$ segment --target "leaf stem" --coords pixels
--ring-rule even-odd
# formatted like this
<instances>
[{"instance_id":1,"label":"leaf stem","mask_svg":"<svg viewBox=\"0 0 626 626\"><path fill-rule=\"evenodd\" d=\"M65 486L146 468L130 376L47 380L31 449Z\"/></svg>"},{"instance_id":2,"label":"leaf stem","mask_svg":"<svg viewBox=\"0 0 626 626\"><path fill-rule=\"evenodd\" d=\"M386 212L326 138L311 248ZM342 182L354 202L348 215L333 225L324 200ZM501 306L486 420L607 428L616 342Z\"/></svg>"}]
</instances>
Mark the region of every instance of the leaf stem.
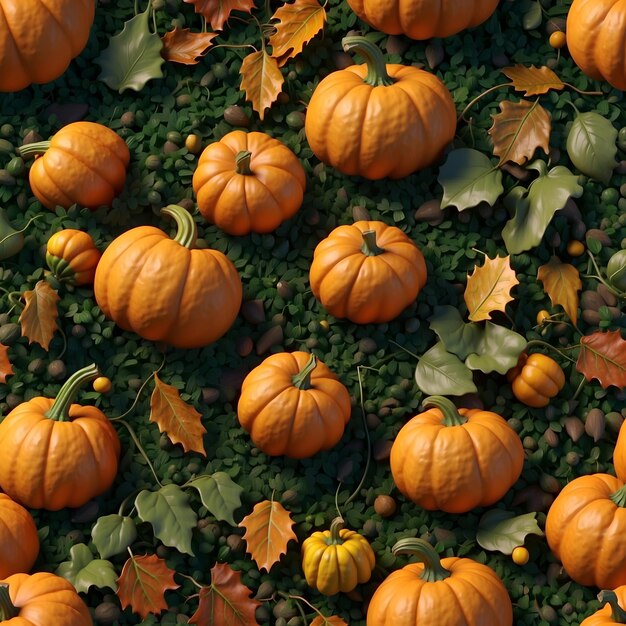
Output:
<instances>
[{"instance_id":1,"label":"leaf stem","mask_svg":"<svg viewBox=\"0 0 626 626\"><path fill-rule=\"evenodd\" d=\"M143 447L134 430L130 424L124 420L117 418L117 421L121 424L126 427L138 450L148 465L159 487L163 487L163 485L159 479L157 475L154 467L146 453Z\"/></svg>"},{"instance_id":2,"label":"leaf stem","mask_svg":"<svg viewBox=\"0 0 626 626\"><path fill-rule=\"evenodd\" d=\"M598 275L596 276L590 276L598 279L611 293L617 297L622 298L625 296L617 291L602 277L602 273L596 261L594 256L589 249L587 253Z\"/></svg>"},{"instance_id":3,"label":"leaf stem","mask_svg":"<svg viewBox=\"0 0 626 626\"><path fill-rule=\"evenodd\" d=\"M543 347L556 351L559 355L575 364L576 360L563 353L562 350L571 349L578 347L578 345L573 346L564 348L557 348L549 343L537 339L535 339L528 342L525 349L528 349L529 346L537 345Z\"/></svg>"},{"instance_id":4,"label":"leaf stem","mask_svg":"<svg viewBox=\"0 0 626 626\"><path fill-rule=\"evenodd\" d=\"M563 82L564 85L570 88L576 92L583 95L600 96L604 95L602 91L584 91L579 89L573 85L565 82Z\"/></svg>"},{"instance_id":5,"label":"leaf stem","mask_svg":"<svg viewBox=\"0 0 626 626\"><path fill-rule=\"evenodd\" d=\"M585 377L584 374L580 382L572 399L572 400L576 400L579 395L587 382Z\"/></svg>"},{"instance_id":6,"label":"leaf stem","mask_svg":"<svg viewBox=\"0 0 626 626\"><path fill-rule=\"evenodd\" d=\"M483 92L476 97L469 103L458 117L457 119L457 123L462 120L469 124L469 122L465 119L465 115L469 109L470 109L480 100L485 96L494 91L501 88L506 87L514 86L514 82L507 82L492 87Z\"/></svg>"}]
</instances>

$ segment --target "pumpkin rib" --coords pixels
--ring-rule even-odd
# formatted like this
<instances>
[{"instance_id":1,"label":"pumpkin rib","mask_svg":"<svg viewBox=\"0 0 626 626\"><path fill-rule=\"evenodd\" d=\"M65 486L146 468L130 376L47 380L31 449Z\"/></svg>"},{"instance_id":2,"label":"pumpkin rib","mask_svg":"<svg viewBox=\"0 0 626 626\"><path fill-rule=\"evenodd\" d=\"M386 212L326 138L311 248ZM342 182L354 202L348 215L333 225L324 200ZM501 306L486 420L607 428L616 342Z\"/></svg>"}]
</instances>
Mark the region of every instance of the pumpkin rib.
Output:
<instances>
[{"instance_id":1,"label":"pumpkin rib","mask_svg":"<svg viewBox=\"0 0 626 626\"><path fill-rule=\"evenodd\" d=\"M36 0L39 4L49 15L52 20L56 25L59 31L63 33L64 36L71 51L74 52L72 44L72 39L71 34L66 30L65 25L60 22L57 17L51 9L46 5L45 0Z\"/></svg>"},{"instance_id":2,"label":"pumpkin rib","mask_svg":"<svg viewBox=\"0 0 626 626\"><path fill-rule=\"evenodd\" d=\"M332 433L328 424L333 425L330 419L326 420L326 413L320 405L316 394L308 394L317 408L316 414L320 423L320 431L326 435L323 440L322 450L329 449L328 440ZM337 413L341 413L341 408L336 404L337 409ZM334 398L332 396L328 396L329 399L334 402ZM345 428L345 421L344 426Z\"/></svg>"},{"instance_id":3,"label":"pumpkin rib","mask_svg":"<svg viewBox=\"0 0 626 626\"><path fill-rule=\"evenodd\" d=\"M87 170L105 182L109 186L113 193L114 196L117 190L113 184L105 177L104 172L107 170L96 169L90 164L82 158L74 151L65 146L63 147L57 147L56 149L61 151L71 156ZM102 146L99 147L102 149Z\"/></svg>"},{"instance_id":4,"label":"pumpkin rib","mask_svg":"<svg viewBox=\"0 0 626 626\"><path fill-rule=\"evenodd\" d=\"M16 55L18 59L22 65L22 69L24 69L26 75L30 75L30 69L28 64L25 59L21 50L17 43L19 39L19 37L16 38L12 30L11 25L8 19L2 2L0 2L0 11L4 20L6 30L9 34L9 39L13 42Z\"/></svg>"},{"instance_id":5,"label":"pumpkin rib","mask_svg":"<svg viewBox=\"0 0 626 626\"><path fill-rule=\"evenodd\" d=\"M482 464L481 465L482 456L480 444L475 441L469 428L460 427L462 432L464 432L472 447L473 452L471 456L475 466L476 473L480 479L478 483L480 486L480 498L476 498L478 505L483 503L485 496L485 490L484 486L487 481L485 479L489 477L484 475ZM475 482L474 484L474 489L478 486ZM488 462L490 459L484 459Z\"/></svg>"},{"instance_id":6,"label":"pumpkin rib","mask_svg":"<svg viewBox=\"0 0 626 626\"><path fill-rule=\"evenodd\" d=\"M492 424L488 425L477 420L472 420L471 423L473 428L479 428L483 430L485 434L497 440L500 445L501 450L503 451L508 458L509 462L509 467L514 467L516 459L511 453L509 446L511 442L511 438L507 441L499 436L499 427L492 428ZM499 423L495 420L493 420L494 423ZM469 428L467 432L471 432Z\"/></svg>"},{"instance_id":7,"label":"pumpkin rib","mask_svg":"<svg viewBox=\"0 0 626 626\"><path fill-rule=\"evenodd\" d=\"M361 84L357 84L344 94L340 101L336 104L330 117L327 122L325 142L338 113L342 113L345 118L345 113L341 110L341 106L344 100L348 98L356 99L358 94L359 101L355 103L349 103L354 107L357 117L355 120L351 119L349 124L344 118L339 123L347 133L342 148L345 148L345 144L350 144L347 154L339 157L339 163L354 160L358 162L357 169L361 169L361 156L359 148L361 146L363 138L363 122L366 117L370 99L373 89L364 83ZM358 131L358 135L352 139L349 136L353 128ZM361 91L366 98L361 97ZM349 154L351 149L354 154ZM352 169L348 165L348 169Z\"/></svg>"},{"instance_id":8,"label":"pumpkin rib","mask_svg":"<svg viewBox=\"0 0 626 626\"><path fill-rule=\"evenodd\" d=\"M41 157L38 157L31 168L31 173L40 168L44 170L48 182L57 192L54 197L45 192L43 194L40 189L41 181L32 189L36 196L38 191L45 198L50 203L54 202L57 207L62 205L58 202L59 198L66 206L71 206L74 202L63 190L56 181L54 176L55 170L49 171L50 166L47 161Z\"/></svg>"}]
</instances>

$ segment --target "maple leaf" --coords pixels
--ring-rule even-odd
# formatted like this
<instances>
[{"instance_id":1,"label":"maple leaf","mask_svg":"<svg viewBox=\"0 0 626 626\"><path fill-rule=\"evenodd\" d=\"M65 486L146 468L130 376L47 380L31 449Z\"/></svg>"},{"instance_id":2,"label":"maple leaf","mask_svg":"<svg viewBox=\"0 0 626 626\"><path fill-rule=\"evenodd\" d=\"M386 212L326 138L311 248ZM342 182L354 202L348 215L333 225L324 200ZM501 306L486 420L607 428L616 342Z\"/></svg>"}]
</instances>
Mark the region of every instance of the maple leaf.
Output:
<instances>
[{"instance_id":1,"label":"maple leaf","mask_svg":"<svg viewBox=\"0 0 626 626\"><path fill-rule=\"evenodd\" d=\"M22 335L28 338L29 344L35 342L43 347L47 352L54 333L58 328L57 322L58 316L57 303L60 299L57 292L44 280L40 280L32 290L23 292L23 296L26 303L19 318Z\"/></svg>"},{"instance_id":2,"label":"maple leaf","mask_svg":"<svg viewBox=\"0 0 626 626\"><path fill-rule=\"evenodd\" d=\"M468 308L470 321L478 321L490 319L490 312L497 310L504 311L507 303L514 298L510 294L510 290L519 283L514 270L510 266L510 256L498 257L494 259L486 257L483 267L475 267L474 272L468 278L464 298Z\"/></svg>"},{"instance_id":3,"label":"maple leaf","mask_svg":"<svg viewBox=\"0 0 626 626\"><path fill-rule=\"evenodd\" d=\"M603 388L607 388L612 385L622 389L626 387L626 341L622 338L619 330L607 332L596 332L581 339L581 348L576 365L576 370L584 375L587 380L597 379Z\"/></svg>"},{"instance_id":4,"label":"maple leaf","mask_svg":"<svg viewBox=\"0 0 626 626\"><path fill-rule=\"evenodd\" d=\"M579 302L578 291L582 289L582 285L578 270L570 264L562 263L556 256L552 256L549 262L538 269L537 277L543 284L545 291L550 298L553 306L561 305L574 324L577 322L577 311Z\"/></svg>"},{"instance_id":5,"label":"maple leaf","mask_svg":"<svg viewBox=\"0 0 626 626\"><path fill-rule=\"evenodd\" d=\"M337 616L326 617L322 615L318 615L311 623L310 626L348 626L347 622L346 622L341 618Z\"/></svg>"},{"instance_id":6,"label":"maple leaf","mask_svg":"<svg viewBox=\"0 0 626 626\"><path fill-rule=\"evenodd\" d=\"M200 590L198 608L189 620L188 624L196 624L200 626L259 626L254 613L262 603L250 597L252 591L241 582L241 573L232 569L227 563L216 563L211 570L211 585Z\"/></svg>"},{"instance_id":7,"label":"maple leaf","mask_svg":"<svg viewBox=\"0 0 626 626\"><path fill-rule=\"evenodd\" d=\"M533 103L522 100L518 102L504 101L500 103L501 113L493 116L493 125L488 131L494 146L494 155L500 158L500 164L510 161L523 166L534 154L539 146L547 155L549 151L549 141L551 129L551 122L549 114L537 101Z\"/></svg>"},{"instance_id":8,"label":"maple leaf","mask_svg":"<svg viewBox=\"0 0 626 626\"><path fill-rule=\"evenodd\" d=\"M195 12L202 14L205 19L209 22L213 30L222 30L232 11L235 10L250 13L254 7L254 0L184 0L185 3L194 5Z\"/></svg>"},{"instance_id":9,"label":"maple leaf","mask_svg":"<svg viewBox=\"0 0 626 626\"><path fill-rule=\"evenodd\" d=\"M119 586L117 593L123 610L128 606L145 620L150 613L159 614L168 607L164 595L165 591L180 588L174 581L175 571L166 566L165 559L161 559L154 555L136 556L132 555L124 564L120 577L117 582Z\"/></svg>"},{"instance_id":10,"label":"maple leaf","mask_svg":"<svg viewBox=\"0 0 626 626\"><path fill-rule=\"evenodd\" d=\"M240 70L242 76L241 89L245 91L247 100L251 102L253 109L259 113L260 120L264 119L265 110L276 100L284 82L284 78L279 68L278 61L263 50L248 54L243 60Z\"/></svg>"},{"instance_id":11,"label":"maple leaf","mask_svg":"<svg viewBox=\"0 0 626 626\"><path fill-rule=\"evenodd\" d=\"M269 38L269 43L272 47L272 57L278 58L278 64L281 68L289 59L294 57L301 52L305 44L313 38L323 28L327 18L325 8L316 0L296 0L292 3L283 5L275 12L271 19L280 20L275 26L277 31Z\"/></svg>"},{"instance_id":12,"label":"maple leaf","mask_svg":"<svg viewBox=\"0 0 626 626\"><path fill-rule=\"evenodd\" d=\"M180 443L186 451L196 451L206 456L203 440L203 435L207 432L201 421L201 414L193 407L182 400L176 388L161 381L156 373L154 375L155 387L151 396L150 405L151 410L149 420L158 424L160 432L166 432L172 443Z\"/></svg>"},{"instance_id":13,"label":"maple leaf","mask_svg":"<svg viewBox=\"0 0 626 626\"><path fill-rule=\"evenodd\" d=\"M292 529L294 522L291 518L289 512L278 502L266 500L255 505L253 511L240 522L239 527L247 529L242 538L247 542L247 550L259 568L269 571L273 564L277 562L286 551L288 542L292 539L298 540Z\"/></svg>"},{"instance_id":14,"label":"maple leaf","mask_svg":"<svg viewBox=\"0 0 626 626\"><path fill-rule=\"evenodd\" d=\"M548 66L536 67L531 65L530 67L519 64L515 66L503 68L501 71L513 82L513 86L516 91L524 91L525 96L539 95L547 93L550 90L561 90L566 86L557 75Z\"/></svg>"},{"instance_id":15,"label":"maple leaf","mask_svg":"<svg viewBox=\"0 0 626 626\"><path fill-rule=\"evenodd\" d=\"M9 360L7 352L8 352L8 347L0 343L0 383L6 383L7 376L15 374L12 365Z\"/></svg>"},{"instance_id":16,"label":"maple leaf","mask_svg":"<svg viewBox=\"0 0 626 626\"><path fill-rule=\"evenodd\" d=\"M206 53L211 45L211 40L218 36L217 33L198 33L190 32L190 29L182 29L177 27L173 30L168 32L161 38L163 43L162 56L165 60L190 65L197 64L200 57Z\"/></svg>"}]
</instances>

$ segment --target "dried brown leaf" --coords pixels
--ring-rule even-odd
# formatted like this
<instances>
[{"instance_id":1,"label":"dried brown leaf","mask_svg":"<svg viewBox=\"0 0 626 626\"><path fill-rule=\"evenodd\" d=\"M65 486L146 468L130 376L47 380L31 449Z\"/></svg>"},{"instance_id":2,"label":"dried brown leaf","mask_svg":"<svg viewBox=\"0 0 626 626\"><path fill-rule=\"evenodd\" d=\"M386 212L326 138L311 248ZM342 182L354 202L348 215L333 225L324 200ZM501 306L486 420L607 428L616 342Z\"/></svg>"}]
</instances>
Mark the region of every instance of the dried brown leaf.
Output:
<instances>
[{"instance_id":1,"label":"dried brown leaf","mask_svg":"<svg viewBox=\"0 0 626 626\"><path fill-rule=\"evenodd\" d=\"M12 365L9 360L8 355L8 347L0 343L0 383L6 383L7 376L15 374Z\"/></svg>"},{"instance_id":2,"label":"dried brown leaf","mask_svg":"<svg viewBox=\"0 0 626 626\"><path fill-rule=\"evenodd\" d=\"M182 29L177 27L173 30L168 32L162 37L163 47L161 54L165 60L189 65L193 65L199 63L199 57L203 56L208 50L211 45L211 40L217 37L217 33L199 33L191 32L190 29Z\"/></svg>"},{"instance_id":3,"label":"dried brown leaf","mask_svg":"<svg viewBox=\"0 0 626 626\"><path fill-rule=\"evenodd\" d=\"M607 388L612 385L622 389L626 388L626 340L623 339L619 330L605 332L596 332L581 339L581 347L576 365L576 371L581 372L588 381L597 379L603 388Z\"/></svg>"},{"instance_id":4,"label":"dried brown leaf","mask_svg":"<svg viewBox=\"0 0 626 626\"><path fill-rule=\"evenodd\" d=\"M556 256L552 256L549 262L538 269L537 277L543 284L545 292L549 296L553 306L560 305L575 325L577 322L577 317L579 301L578 293L582 288L582 284L578 270L570 264L562 263Z\"/></svg>"},{"instance_id":5,"label":"dried brown leaf","mask_svg":"<svg viewBox=\"0 0 626 626\"><path fill-rule=\"evenodd\" d=\"M24 292L23 296L26 304L19 318L21 326L22 335L28 338L29 344L35 342L43 347L47 352L54 333L58 328L57 322L58 316L57 302L61 299L58 294L45 280L40 280L35 286L34 290Z\"/></svg>"},{"instance_id":6,"label":"dried brown leaf","mask_svg":"<svg viewBox=\"0 0 626 626\"><path fill-rule=\"evenodd\" d=\"M200 13L210 23L212 30L222 30L232 11L241 11L246 13L250 13L254 7L254 0L184 0L186 3L194 5L194 9L196 13Z\"/></svg>"}]
</instances>

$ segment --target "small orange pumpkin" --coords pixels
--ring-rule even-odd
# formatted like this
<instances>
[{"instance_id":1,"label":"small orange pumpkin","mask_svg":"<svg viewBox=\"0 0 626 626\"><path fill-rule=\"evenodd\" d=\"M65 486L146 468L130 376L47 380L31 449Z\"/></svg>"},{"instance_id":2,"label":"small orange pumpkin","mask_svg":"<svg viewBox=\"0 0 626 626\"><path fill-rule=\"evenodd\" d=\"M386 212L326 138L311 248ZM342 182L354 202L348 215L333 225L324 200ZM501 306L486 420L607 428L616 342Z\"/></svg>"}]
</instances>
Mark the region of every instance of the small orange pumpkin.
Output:
<instances>
[{"instance_id":1,"label":"small orange pumpkin","mask_svg":"<svg viewBox=\"0 0 626 626\"><path fill-rule=\"evenodd\" d=\"M602 603L606 603L606 605L595 613L581 622L580 626L617 626L620 624L626 624L626 589L626 585L622 585L614 590L603 590L598 595L598 600Z\"/></svg>"},{"instance_id":2,"label":"small orange pumpkin","mask_svg":"<svg viewBox=\"0 0 626 626\"><path fill-rule=\"evenodd\" d=\"M507 379L511 384L513 393L518 400L528 406L538 408L547 406L552 398L558 395L565 383L565 375L559 364L553 359L540 353L534 353L529 356L522 351L516 366L507 373Z\"/></svg>"},{"instance_id":3,"label":"small orange pumpkin","mask_svg":"<svg viewBox=\"0 0 626 626\"><path fill-rule=\"evenodd\" d=\"M0 579L18 573L28 573L36 561L39 551L40 544L36 526L32 517L28 511L5 494L0 493Z\"/></svg>"},{"instance_id":4,"label":"small orange pumpkin","mask_svg":"<svg viewBox=\"0 0 626 626\"><path fill-rule=\"evenodd\" d=\"M101 257L101 253L96 247L92 237L86 232L74 229L64 229L52 235L48 240L46 247L46 262L54 277L61 282L78 286L92 284L94 279L97 265Z\"/></svg>"}]
</instances>

